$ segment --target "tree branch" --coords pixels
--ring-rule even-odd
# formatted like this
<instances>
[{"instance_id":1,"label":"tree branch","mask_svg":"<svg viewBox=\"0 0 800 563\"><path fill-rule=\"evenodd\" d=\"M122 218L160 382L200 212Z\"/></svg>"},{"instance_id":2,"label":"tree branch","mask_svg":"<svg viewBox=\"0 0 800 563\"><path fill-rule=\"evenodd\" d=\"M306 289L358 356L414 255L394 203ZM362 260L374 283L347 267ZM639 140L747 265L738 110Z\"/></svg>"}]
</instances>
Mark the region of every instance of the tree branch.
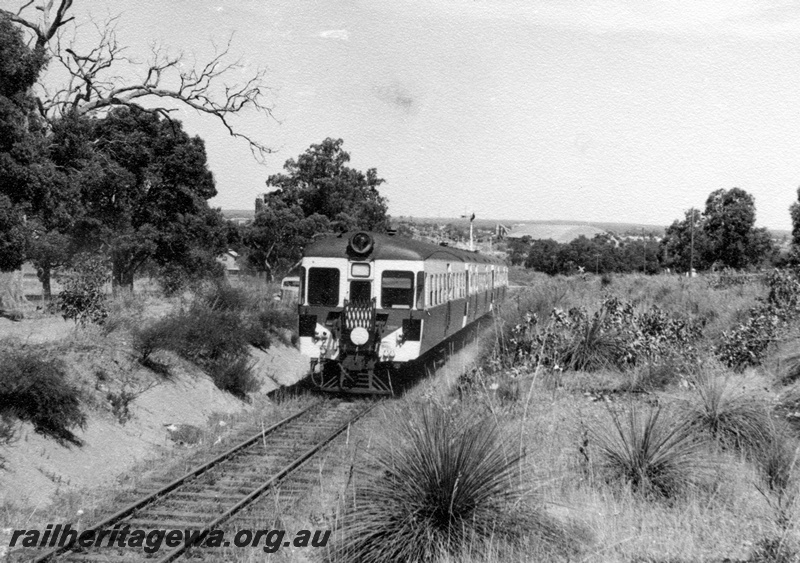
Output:
<instances>
[{"instance_id":1,"label":"tree branch","mask_svg":"<svg viewBox=\"0 0 800 563\"><path fill-rule=\"evenodd\" d=\"M69 77L61 87L50 92L42 85L38 106L45 119L52 121L68 115L88 115L101 113L117 106L134 107L169 118L169 113L175 110L160 104L159 100L176 102L203 114L216 117L231 136L247 142L256 158L261 159L274 150L236 127L231 117L250 110L271 118L271 107L265 102L269 89L264 85L265 71L259 68L241 83L228 83L226 79L246 68L240 60L230 60L232 35L221 50L215 46L215 54L206 62L185 68L186 56L181 52L172 55L164 47L152 46L150 60L146 63L144 75L137 81L122 78L121 74L129 75L126 68L141 69L141 65L125 56L125 48L118 43L116 33L117 16L94 26L99 38L88 51L77 48L76 32L66 45L59 30L75 18L67 16L74 0L43 0L43 5L36 8L42 12L41 23L32 23L20 14L35 1L30 0L15 13L0 9L0 13L34 33L37 48L49 47L53 58L65 69ZM56 1L55 15L51 18Z\"/></svg>"}]
</instances>

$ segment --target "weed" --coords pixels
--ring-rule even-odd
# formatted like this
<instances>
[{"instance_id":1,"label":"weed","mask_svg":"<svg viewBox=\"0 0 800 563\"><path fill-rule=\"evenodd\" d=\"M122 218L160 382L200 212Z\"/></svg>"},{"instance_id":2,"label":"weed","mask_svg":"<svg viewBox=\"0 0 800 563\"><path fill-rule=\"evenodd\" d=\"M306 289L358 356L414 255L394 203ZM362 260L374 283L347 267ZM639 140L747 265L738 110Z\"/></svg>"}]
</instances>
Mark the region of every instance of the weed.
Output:
<instances>
[{"instance_id":1,"label":"weed","mask_svg":"<svg viewBox=\"0 0 800 563\"><path fill-rule=\"evenodd\" d=\"M603 464L613 477L626 483L636 492L649 496L665 498L673 498L692 485L701 474L704 466L700 456L700 442L696 439L693 427L688 421L677 421L663 415L662 407L651 408L643 414L638 406L634 406L624 414L609 409L612 429L601 427L590 431L591 441L596 443Z\"/></svg>"},{"instance_id":2,"label":"weed","mask_svg":"<svg viewBox=\"0 0 800 563\"><path fill-rule=\"evenodd\" d=\"M61 277L59 281L63 287L57 298L57 307L65 319L71 319L81 326L89 323L102 324L108 315L103 287L110 277L107 262L103 257L95 256L85 256L76 260L73 270Z\"/></svg>"},{"instance_id":3,"label":"weed","mask_svg":"<svg viewBox=\"0 0 800 563\"><path fill-rule=\"evenodd\" d=\"M332 553L334 561L429 561L448 555L457 557L469 549L473 551L507 545L509 550L529 536L535 536L538 544L556 546L569 550L567 536L542 515L526 507L518 481L523 457L491 417L455 413L427 404L398 419L399 433L372 460L382 474L377 478L365 475L360 479L337 529L338 539Z\"/></svg>"},{"instance_id":4,"label":"weed","mask_svg":"<svg viewBox=\"0 0 800 563\"><path fill-rule=\"evenodd\" d=\"M32 423L35 431L64 445L72 444L80 446L84 443L72 432L73 428L86 428L86 417L80 407L80 392L67 381L63 364L56 360L42 358L35 350L7 352L0 356L0 407L4 420L13 418Z\"/></svg>"}]
</instances>

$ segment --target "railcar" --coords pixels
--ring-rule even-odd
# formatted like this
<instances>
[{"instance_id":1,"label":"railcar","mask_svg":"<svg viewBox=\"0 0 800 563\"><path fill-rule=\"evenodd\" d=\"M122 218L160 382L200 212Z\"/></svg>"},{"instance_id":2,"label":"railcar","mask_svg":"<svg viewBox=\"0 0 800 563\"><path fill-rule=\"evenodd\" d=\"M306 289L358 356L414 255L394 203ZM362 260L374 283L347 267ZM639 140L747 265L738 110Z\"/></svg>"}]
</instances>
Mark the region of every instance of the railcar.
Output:
<instances>
[{"instance_id":1,"label":"railcar","mask_svg":"<svg viewBox=\"0 0 800 563\"><path fill-rule=\"evenodd\" d=\"M421 358L492 311L496 304L505 297L508 280L508 268L504 262L473 252L382 234L361 231L318 239L305 248L301 264L298 302L300 350L310 361L310 379L313 386L322 391L373 394L394 394L404 383L405 367Z\"/></svg>"}]
</instances>

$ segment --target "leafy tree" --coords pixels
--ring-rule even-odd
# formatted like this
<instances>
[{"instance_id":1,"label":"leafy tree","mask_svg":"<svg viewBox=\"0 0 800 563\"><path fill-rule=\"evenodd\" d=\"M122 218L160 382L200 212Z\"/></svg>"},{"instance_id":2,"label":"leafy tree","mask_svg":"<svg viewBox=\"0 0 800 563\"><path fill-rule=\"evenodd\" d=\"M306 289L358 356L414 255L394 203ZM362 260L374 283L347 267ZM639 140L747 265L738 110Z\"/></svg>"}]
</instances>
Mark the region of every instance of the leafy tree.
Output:
<instances>
[{"instance_id":1,"label":"leafy tree","mask_svg":"<svg viewBox=\"0 0 800 563\"><path fill-rule=\"evenodd\" d=\"M660 244L661 250L664 255L664 266L688 273L693 266L695 270L703 270L710 266L709 258L713 255L709 239L704 228L705 224L705 216L698 210L693 208L686 211L683 221L676 220L668 227Z\"/></svg>"},{"instance_id":2,"label":"leafy tree","mask_svg":"<svg viewBox=\"0 0 800 563\"><path fill-rule=\"evenodd\" d=\"M338 231L346 231L360 229L383 232L389 228L386 199L379 194L377 187L385 181L378 178L376 168L369 169L364 173L346 166L351 156L342 149L343 139L326 138L321 144L313 145L295 160L290 158L284 165L285 173L269 176L266 186L279 188L268 194L265 200L265 207L275 206L277 200L283 200L288 206L299 205L305 218L316 214L326 216L331 223L331 228Z\"/></svg>"},{"instance_id":3,"label":"leafy tree","mask_svg":"<svg viewBox=\"0 0 800 563\"><path fill-rule=\"evenodd\" d=\"M0 270L14 270L24 262L27 240L26 217L31 211L31 203L44 179L45 171L41 169L44 139L35 112L35 101L29 92L46 62L41 49L30 49L25 45L22 32L0 13L0 179Z\"/></svg>"},{"instance_id":4,"label":"leafy tree","mask_svg":"<svg viewBox=\"0 0 800 563\"><path fill-rule=\"evenodd\" d=\"M256 270L266 272L271 279L276 272L284 273L300 260L302 248L316 233L329 231L330 219L317 213L306 218L300 205L289 205L285 200L277 199L257 214L253 223L247 229L244 236L244 243L248 249L247 256L247 263Z\"/></svg>"},{"instance_id":5,"label":"leafy tree","mask_svg":"<svg viewBox=\"0 0 800 563\"><path fill-rule=\"evenodd\" d=\"M77 118L63 132L67 138L65 162L74 167L74 176L80 179L84 215L74 228L76 250L106 250L110 255L112 263L112 282L115 287L132 287L135 272L149 259L162 267L178 265L188 270L199 271L213 260L213 256L224 250L226 241L226 226L220 212L209 208L207 201L216 194L212 173L208 170L203 140L185 134L179 121L163 119L159 114L135 108L117 108L102 119Z\"/></svg>"},{"instance_id":6,"label":"leafy tree","mask_svg":"<svg viewBox=\"0 0 800 563\"><path fill-rule=\"evenodd\" d=\"M752 255L749 247L751 240L751 235L755 222L755 205L753 196L740 188L733 188L729 190L719 189L711 193L706 202L704 231L708 237L712 249L712 255L715 260L731 268L741 268L749 264L749 260Z\"/></svg>"},{"instance_id":7,"label":"leafy tree","mask_svg":"<svg viewBox=\"0 0 800 563\"><path fill-rule=\"evenodd\" d=\"M233 128L229 117L247 108L268 116L270 109L263 102L265 91L262 69L246 77L238 63L228 61L230 42L199 66L185 64L182 54L175 55L156 47L144 73L122 67L136 64L117 41L113 21L93 27L100 33L93 45L82 30L79 42L72 0L51 0L33 8L34 2L20 1L17 9L0 8L0 222L0 269L15 269L27 258L36 263L46 296L52 269L65 264L76 251L101 248L112 253L115 284L129 285L136 267L149 257L163 264L180 260L183 267L206 268L210 252L219 242L198 234L223 225L221 214L209 211L201 190L213 182L205 166L205 155L201 140L178 141L170 157L169 137L161 132L151 138L160 140L135 149L136 135L117 130L126 140L115 138L110 123L122 114L113 110L123 107L142 124L141 114L168 117L171 110L160 104L162 99L178 102L218 119L232 136L245 140L257 157L271 151L263 143ZM49 60L68 78L62 86L51 80L48 91L33 87ZM187 190L177 187L176 178L189 170L189 182L199 179L195 171L204 170L208 178L201 180L198 193L187 198ZM70 44L64 31L75 26L75 38ZM166 120L171 128L181 131L178 123ZM234 75L241 81L221 83ZM142 189L151 193L140 199Z\"/></svg>"},{"instance_id":8,"label":"leafy tree","mask_svg":"<svg viewBox=\"0 0 800 563\"><path fill-rule=\"evenodd\" d=\"M755 217L755 205L753 196L738 187L728 190L720 189L709 194L704 212L700 214L694 209L687 211L683 221L675 221L667 230L661 245L662 250L666 256L665 265L688 272L692 246L691 239L693 229L694 235L694 267L699 270L708 268L715 264L731 268L743 268L772 260L777 254L777 250L768 232L764 228L754 229Z\"/></svg>"},{"instance_id":9,"label":"leafy tree","mask_svg":"<svg viewBox=\"0 0 800 563\"><path fill-rule=\"evenodd\" d=\"M554 275L561 272L559 257L560 245L552 239L531 241L525 236L522 241L529 243L529 249L527 257L524 262L525 267L546 273L550 275ZM515 262L515 256L518 252L518 247L519 243L515 241L512 246L511 260L513 265Z\"/></svg>"},{"instance_id":10,"label":"leafy tree","mask_svg":"<svg viewBox=\"0 0 800 563\"><path fill-rule=\"evenodd\" d=\"M313 145L296 160L290 159L284 165L285 173L269 176L267 186L279 188L265 195L264 207L257 213L253 224L244 230L244 243L247 248L248 263L258 271L266 271L271 276L276 272L287 270L299 260L302 247L312 239L314 234L329 231L368 230L382 232L390 227L386 201L376 188L385 181L379 178L374 168L364 173L345 166L351 156L341 148L343 141L329 138L317 145Z\"/></svg>"},{"instance_id":11,"label":"leafy tree","mask_svg":"<svg viewBox=\"0 0 800 563\"><path fill-rule=\"evenodd\" d=\"M800 247L800 187L797 191L798 197L798 201L794 202L790 207L790 214L792 222L792 247L797 251Z\"/></svg>"}]
</instances>

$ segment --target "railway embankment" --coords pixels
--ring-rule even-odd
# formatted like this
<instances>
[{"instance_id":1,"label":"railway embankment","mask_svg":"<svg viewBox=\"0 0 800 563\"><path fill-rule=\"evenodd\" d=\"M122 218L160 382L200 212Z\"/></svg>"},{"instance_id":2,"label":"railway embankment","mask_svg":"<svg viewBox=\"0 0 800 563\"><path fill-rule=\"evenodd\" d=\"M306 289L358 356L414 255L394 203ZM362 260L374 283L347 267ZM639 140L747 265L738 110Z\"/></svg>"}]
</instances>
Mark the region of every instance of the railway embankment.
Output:
<instances>
[{"instance_id":1,"label":"railway embankment","mask_svg":"<svg viewBox=\"0 0 800 563\"><path fill-rule=\"evenodd\" d=\"M178 463L196 451L227 440L245 420L268 416L275 408L267 393L294 383L303 376L306 364L293 347L274 337L269 346L245 345L246 361L259 389L243 399L221 389L206 369L171 349L157 349L145 364L134 340L137 327L148 326L186 305L179 300L141 298L123 323L112 309L111 327L80 327L55 315L33 314L18 322L0 318L0 344L5 362L19 366L18 359L34 359L42 365L55 367L78 398L83 418L67 439L54 439L42 432L41 420L7 419L13 430L13 437L0 447L0 545L7 545L7 530L16 526L88 518L96 506L101 505L133 479L138 479L164 464Z\"/></svg>"}]
</instances>

